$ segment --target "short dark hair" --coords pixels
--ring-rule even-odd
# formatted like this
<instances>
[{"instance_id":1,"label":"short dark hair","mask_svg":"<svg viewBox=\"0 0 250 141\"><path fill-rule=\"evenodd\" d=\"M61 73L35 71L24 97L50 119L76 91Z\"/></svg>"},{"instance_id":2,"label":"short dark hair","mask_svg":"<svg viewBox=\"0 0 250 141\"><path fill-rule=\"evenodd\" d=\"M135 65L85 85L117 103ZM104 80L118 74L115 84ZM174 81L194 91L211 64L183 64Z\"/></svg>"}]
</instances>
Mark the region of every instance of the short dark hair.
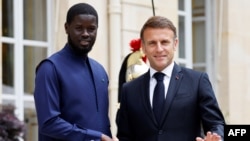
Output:
<instances>
[{"instance_id":1,"label":"short dark hair","mask_svg":"<svg viewBox=\"0 0 250 141\"><path fill-rule=\"evenodd\" d=\"M167 28L173 31L174 32L174 36L175 38L177 37L176 28L172 22L173 21L171 21L167 18L160 16L153 16L149 18L143 26L140 33L140 37L143 41L143 34L146 28Z\"/></svg>"},{"instance_id":2,"label":"short dark hair","mask_svg":"<svg viewBox=\"0 0 250 141\"><path fill-rule=\"evenodd\" d=\"M96 18L97 26L98 24L98 16L97 12L94 7L86 3L79 3L74 5L68 10L66 19L66 23L68 23L68 24L72 22L73 18L77 15L82 14L87 14L95 16Z\"/></svg>"}]
</instances>

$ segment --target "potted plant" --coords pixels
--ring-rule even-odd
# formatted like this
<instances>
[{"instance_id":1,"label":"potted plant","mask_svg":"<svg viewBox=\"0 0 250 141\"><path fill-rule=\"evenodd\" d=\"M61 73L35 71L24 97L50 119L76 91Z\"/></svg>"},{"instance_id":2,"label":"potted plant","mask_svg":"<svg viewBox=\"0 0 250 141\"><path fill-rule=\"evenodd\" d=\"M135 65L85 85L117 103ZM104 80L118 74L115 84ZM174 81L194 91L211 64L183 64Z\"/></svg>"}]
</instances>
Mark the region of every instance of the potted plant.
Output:
<instances>
[{"instance_id":1,"label":"potted plant","mask_svg":"<svg viewBox=\"0 0 250 141\"><path fill-rule=\"evenodd\" d=\"M25 123L18 119L14 113L15 108L13 105L7 104L9 105L1 105L0 108L0 141L19 141L23 140L23 136L25 131Z\"/></svg>"}]
</instances>

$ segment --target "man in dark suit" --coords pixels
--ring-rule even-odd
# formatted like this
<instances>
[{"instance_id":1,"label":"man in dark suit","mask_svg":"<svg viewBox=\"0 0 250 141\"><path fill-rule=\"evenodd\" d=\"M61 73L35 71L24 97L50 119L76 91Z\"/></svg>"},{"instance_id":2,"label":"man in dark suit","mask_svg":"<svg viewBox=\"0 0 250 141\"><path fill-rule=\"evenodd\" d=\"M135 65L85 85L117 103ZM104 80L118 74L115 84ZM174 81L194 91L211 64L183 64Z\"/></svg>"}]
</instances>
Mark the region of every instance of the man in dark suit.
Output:
<instances>
[{"instance_id":1,"label":"man in dark suit","mask_svg":"<svg viewBox=\"0 0 250 141\"><path fill-rule=\"evenodd\" d=\"M98 24L98 15L95 9L91 5L84 3L80 3L72 6L68 11L65 26L65 30L68 36L68 41L62 49L41 62L38 66L36 71L35 88L34 96L38 121L39 131L39 141L112 141L111 137L110 124L108 113L108 85L109 83L108 76L103 66L93 59L88 57L88 53L91 51L96 39Z\"/></svg>"},{"instance_id":2,"label":"man in dark suit","mask_svg":"<svg viewBox=\"0 0 250 141\"><path fill-rule=\"evenodd\" d=\"M205 134L205 141L212 141L223 140L224 128L225 121L222 113L219 108L213 89L207 74L203 72L198 72L187 68L181 67L174 62L174 54L178 45L178 41L175 27L169 19L159 16L153 16L147 20L141 30L140 36L141 38L142 49L148 59L150 66L149 71L137 78L124 84L122 88L119 115L117 121L118 131L117 136L120 141L192 141L197 140L201 141L202 134ZM157 90L162 89L163 97L158 99L154 96L157 96L155 90L154 90L157 84ZM155 73L160 73L161 79L158 84Z\"/></svg>"}]
</instances>

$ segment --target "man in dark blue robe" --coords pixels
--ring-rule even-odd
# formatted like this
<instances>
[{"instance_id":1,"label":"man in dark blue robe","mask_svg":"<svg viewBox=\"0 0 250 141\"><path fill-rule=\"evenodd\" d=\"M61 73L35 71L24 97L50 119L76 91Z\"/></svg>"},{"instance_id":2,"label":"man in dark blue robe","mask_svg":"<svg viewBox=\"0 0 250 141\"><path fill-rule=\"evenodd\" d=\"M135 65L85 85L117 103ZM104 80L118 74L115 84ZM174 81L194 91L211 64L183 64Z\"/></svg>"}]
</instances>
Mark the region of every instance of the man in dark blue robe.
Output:
<instances>
[{"instance_id":1,"label":"man in dark blue robe","mask_svg":"<svg viewBox=\"0 0 250 141\"><path fill-rule=\"evenodd\" d=\"M68 36L68 41L64 48L41 62L38 66L36 70L35 89L34 96L37 115L39 130L39 141L112 141L111 137L110 124L108 113L108 84L109 82L107 74L103 66L94 60L88 57L88 53L91 51L96 39L98 24L98 16L96 10L91 6L85 3L80 3L71 7L68 12L65 26L65 30Z\"/></svg>"}]
</instances>

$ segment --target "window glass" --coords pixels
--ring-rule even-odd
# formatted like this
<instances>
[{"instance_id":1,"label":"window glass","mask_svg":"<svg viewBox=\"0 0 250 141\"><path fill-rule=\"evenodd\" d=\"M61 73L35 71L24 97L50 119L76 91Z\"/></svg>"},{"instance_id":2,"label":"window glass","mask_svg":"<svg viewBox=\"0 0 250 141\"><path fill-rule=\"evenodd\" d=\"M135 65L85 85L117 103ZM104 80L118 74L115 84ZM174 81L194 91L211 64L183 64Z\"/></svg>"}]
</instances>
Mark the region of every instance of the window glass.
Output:
<instances>
[{"instance_id":1,"label":"window glass","mask_svg":"<svg viewBox=\"0 0 250 141\"><path fill-rule=\"evenodd\" d=\"M47 57L46 53L47 55L47 48L43 47L37 47L25 46L24 49L24 90L26 94L33 94L34 87L35 71L36 67L41 60Z\"/></svg>"},{"instance_id":2,"label":"window glass","mask_svg":"<svg viewBox=\"0 0 250 141\"><path fill-rule=\"evenodd\" d=\"M2 35L8 37L12 37L14 36L13 25L13 0L2 0Z\"/></svg>"},{"instance_id":3,"label":"window glass","mask_svg":"<svg viewBox=\"0 0 250 141\"><path fill-rule=\"evenodd\" d=\"M204 13L205 9L204 4L204 0L193 0L192 7L192 14L193 18L202 17L206 16L205 15L205 11Z\"/></svg>"},{"instance_id":4,"label":"window glass","mask_svg":"<svg viewBox=\"0 0 250 141\"><path fill-rule=\"evenodd\" d=\"M47 24L46 11L46 0L24 0L24 9L23 7L24 13L24 37L25 39L42 41L46 41L47 39L47 29L46 22Z\"/></svg>"},{"instance_id":5,"label":"window glass","mask_svg":"<svg viewBox=\"0 0 250 141\"><path fill-rule=\"evenodd\" d=\"M3 100L2 103L2 105L14 105L15 103L15 101L13 100Z\"/></svg>"},{"instance_id":6,"label":"window glass","mask_svg":"<svg viewBox=\"0 0 250 141\"><path fill-rule=\"evenodd\" d=\"M205 32L206 34L205 27L205 13L204 0L193 0L192 8L192 12L193 24L192 22L193 30L193 65L195 70L202 71L206 71L206 55L207 57L206 50L206 41Z\"/></svg>"},{"instance_id":7,"label":"window glass","mask_svg":"<svg viewBox=\"0 0 250 141\"><path fill-rule=\"evenodd\" d=\"M185 43L184 45L185 41L185 35L184 37L185 33L185 17L183 16L179 16L179 26L178 24L179 31L178 29L179 33L178 37L179 39L179 58L183 58L187 57L185 55Z\"/></svg>"},{"instance_id":8,"label":"window glass","mask_svg":"<svg viewBox=\"0 0 250 141\"><path fill-rule=\"evenodd\" d=\"M178 9L184 11L185 9L183 8L185 8L184 4L184 0L178 0Z\"/></svg>"},{"instance_id":9,"label":"window glass","mask_svg":"<svg viewBox=\"0 0 250 141\"><path fill-rule=\"evenodd\" d=\"M197 8L198 7L204 7L205 3L205 0L192 0L192 2L193 6Z\"/></svg>"},{"instance_id":10,"label":"window glass","mask_svg":"<svg viewBox=\"0 0 250 141\"><path fill-rule=\"evenodd\" d=\"M193 51L194 49L193 59L194 63L204 63L205 61L205 55L206 57L205 50L205 34L204 34L205 32L204 21L202 22L194 22L193 25L193 34L194 38L193 43Z\"/></svg>"},{"instance_id":11,"label":"window glass","mask_svg":"<svg viewBox=\"0 0 250 141\"><path fill-rule=\"evenodd\" d=\"M47 21L48 20L47 13L47 0L1 0L1 19L2 31L0 34L5 37L1 39L1 45L0 54L2 58L1 62L2 84L2 104L11 104L17 107L15 112L17 113L17 117L25 121L27 125L27 129L25 141L36 141L38 137L38 131L33 95L34 88L35 70L37 66L40 61L47 57L48 48L50 44L47 39L48 28ZM52 4L51 0L48 4ZM13 30L15 29L21 29L19 30ZM15 4L15 9L13 7Z\"/></svg>"},{"instance_id":12,"label":"window glass","mask_svg":"<svg viewBox=\"0 0 250 141\"><path fill-rule=\"evenodd\" d=\"M14 88L13 90L14 84L14 49L13 44L9 44L3 43L2 46L2 75L3 93L8 94L13 94L14 92Z\"/></svg>"}]
</instances>

